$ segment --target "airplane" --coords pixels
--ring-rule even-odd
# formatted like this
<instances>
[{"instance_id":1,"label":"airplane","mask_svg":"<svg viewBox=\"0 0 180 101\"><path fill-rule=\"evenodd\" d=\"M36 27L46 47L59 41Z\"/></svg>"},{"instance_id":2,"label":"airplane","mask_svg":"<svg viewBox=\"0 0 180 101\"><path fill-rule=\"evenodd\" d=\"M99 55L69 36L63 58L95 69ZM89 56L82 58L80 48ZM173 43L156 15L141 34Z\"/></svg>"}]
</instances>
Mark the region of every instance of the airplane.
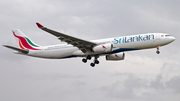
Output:
<instances>
[{"instance_id":1,"label":"airplane","mask_svg":"<svg viewBox=\"0 0 180 101\"><path fill-rule=\"evenodd\" d=\"M63 42L66 42L66 44L62 44L47 46L41 46L35 43L22 32L18 29L12 30L13 34L16 39L18 43L19 48L7 45L2 45L4 46L11 49L15 50L14 53L24 55L35 57L51 59L61 59L77 57L83 57L82 62L86 63L88 59L89 61L93 57L95 58L91 64L90 62L90 66L94 67L97 64L99 64L98 58L101 56L105 56L106 60L110 60L114 61L119 60L124 60L125 56L124 52L129 51L140 50L144 49L157 48L157 49L156 53L159 54L160 52L159 50L161 45L162 46L167 45L175 40L175 37L165 33L150 33L127 36L109 38L96 40L91 40L89 41L71 36L60 32L55 31L46 27L45 27L39 23L36 23L37 27L55 36L60 40Z\"/></svg>"}]
</instances>

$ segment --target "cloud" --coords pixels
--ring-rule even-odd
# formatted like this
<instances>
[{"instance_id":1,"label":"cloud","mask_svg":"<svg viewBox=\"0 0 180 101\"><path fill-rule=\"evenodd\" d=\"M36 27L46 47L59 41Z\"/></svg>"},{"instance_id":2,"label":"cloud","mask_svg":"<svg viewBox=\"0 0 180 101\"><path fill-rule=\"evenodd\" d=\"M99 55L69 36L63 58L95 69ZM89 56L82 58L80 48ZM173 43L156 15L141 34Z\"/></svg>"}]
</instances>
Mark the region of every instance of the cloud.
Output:
<instances>
[{"instance_id":1,"label":"cloud","mask_svg":"<svg viewBox=\"0 0 180 101\"><path fill-rule=\"evenodd\" d=\"M179 81L179 76L174 76L171 80L164 82L163 81L164 77L160 74L157 75L156 78L149 80L147 78L145 79L140 78L142 77L138 77L133 74L123 73L119 73L115 75L121 78L118 79L118 80L111 84L106 86L102 86L100 89L100 91L105 92L107 92L106 93L105 97L107 98L129 100L145 100L143 99L150 100L157 100L159 99L158 96L161 98L163 96L167 94L171 95L177 93L179 93L179 87L177 86ZM168 90L171 89L173 90L173 91ZM154 96L153 97L153 98L150 97ZM175 93L173 92L174 91L175 91ZM158 94L160 95L155 95Z\"/></svg>"},{"instance_id":2,"label":"cloud","mask_svg":"<svg viewBox=\"0 0 180 101\"><path fill-rule=\"evenodd\" d=\"M119 99L117 98L124 99L135 99L137 97L135 93L137 93L133 90L136 88L146 87L144 86L146 86L146 82L143 80L139 78L136 78L134 75L130 74L131 75L127 75L127 79L122 82L123 81L117 81L110 86L105 86L100 88L102 89L100 90L108 92L106 96L115 98Z\"/></svg>"},{"instance_id":3,"label":"cloud","mask_svg":"<svg viewBox=\"0 0 180 101\"><path fill-rule=\"evenodd\" d=\"M150 87L151 87L157 90L159 89L163 89L164 87L164 86L161 80L162 80L162 75L160 74L156 76L156 79L150 82Z\"/></svg>"},{"instance_id":4,"label":"cloud","mask_svg":"<svg viewBox=\"0 0 180 101\"><path fill-rule=\"evenodd\" d=\"M180 87L178 86L180 83L180 77L178 76L174 76L176 77L173 77L170 81L166 82L167 88L173 89L176 93L180 93Z\"/></svg>"}]
</instances>

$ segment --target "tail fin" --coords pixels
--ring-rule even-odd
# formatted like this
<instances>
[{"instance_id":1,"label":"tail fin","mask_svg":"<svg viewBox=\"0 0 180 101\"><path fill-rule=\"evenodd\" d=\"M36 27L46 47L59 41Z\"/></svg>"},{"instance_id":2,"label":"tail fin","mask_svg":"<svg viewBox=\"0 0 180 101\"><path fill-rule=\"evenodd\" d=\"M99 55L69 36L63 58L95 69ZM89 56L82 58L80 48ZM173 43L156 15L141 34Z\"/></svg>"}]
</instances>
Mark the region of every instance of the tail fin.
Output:
<instances>
[{"instance_id":1,"label":"tail fin","mask_svg":"<svg viewBox=\"0 0 180 101\"><path fill-rule=\"evenodd\" d=\"M40 46L36 44L31 40L22 32L18 29L14 30L12 30L13 34L15 37L18 43L18 45L21 49L26 50L24 49L36 50L40 50Z\"/></svg>"}]
</instances>

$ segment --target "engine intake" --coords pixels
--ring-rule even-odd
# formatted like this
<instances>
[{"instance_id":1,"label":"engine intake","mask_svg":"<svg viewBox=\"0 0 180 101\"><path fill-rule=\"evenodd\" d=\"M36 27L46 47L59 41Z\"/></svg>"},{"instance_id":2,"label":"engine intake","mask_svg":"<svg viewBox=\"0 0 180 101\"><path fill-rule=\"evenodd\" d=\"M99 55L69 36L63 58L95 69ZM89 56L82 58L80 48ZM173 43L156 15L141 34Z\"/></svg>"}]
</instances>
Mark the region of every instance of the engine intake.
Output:
<instances>
[{"instance_id":1,"label":"engine intake","mask_svg":"<svg viewBox=\"0 0 180 101\"><path fill-rule=\"evenodd\" d=\"M125 53L114 53L116 54L112 54L106 55L106 60L115 60L113 61L120 60L124 60L125 56Z\"/></svg>"}]
</instances>

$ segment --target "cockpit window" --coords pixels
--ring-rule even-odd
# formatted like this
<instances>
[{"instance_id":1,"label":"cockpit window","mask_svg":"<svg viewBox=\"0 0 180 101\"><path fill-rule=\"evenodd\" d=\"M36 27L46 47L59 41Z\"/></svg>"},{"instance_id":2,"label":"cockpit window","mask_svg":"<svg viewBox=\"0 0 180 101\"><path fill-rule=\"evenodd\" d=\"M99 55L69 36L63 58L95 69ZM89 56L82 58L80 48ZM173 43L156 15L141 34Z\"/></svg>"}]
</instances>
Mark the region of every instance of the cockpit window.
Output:
<instances>
[{"instance_id":1,"label":"cockpit window","mask_svg":"<svg viewBox=\"0 0 180 101\"><path fill-rule=\"evenodd\" d=\"M172 35L165 35L167 37Z\"/></svg>"}]
</instances>

